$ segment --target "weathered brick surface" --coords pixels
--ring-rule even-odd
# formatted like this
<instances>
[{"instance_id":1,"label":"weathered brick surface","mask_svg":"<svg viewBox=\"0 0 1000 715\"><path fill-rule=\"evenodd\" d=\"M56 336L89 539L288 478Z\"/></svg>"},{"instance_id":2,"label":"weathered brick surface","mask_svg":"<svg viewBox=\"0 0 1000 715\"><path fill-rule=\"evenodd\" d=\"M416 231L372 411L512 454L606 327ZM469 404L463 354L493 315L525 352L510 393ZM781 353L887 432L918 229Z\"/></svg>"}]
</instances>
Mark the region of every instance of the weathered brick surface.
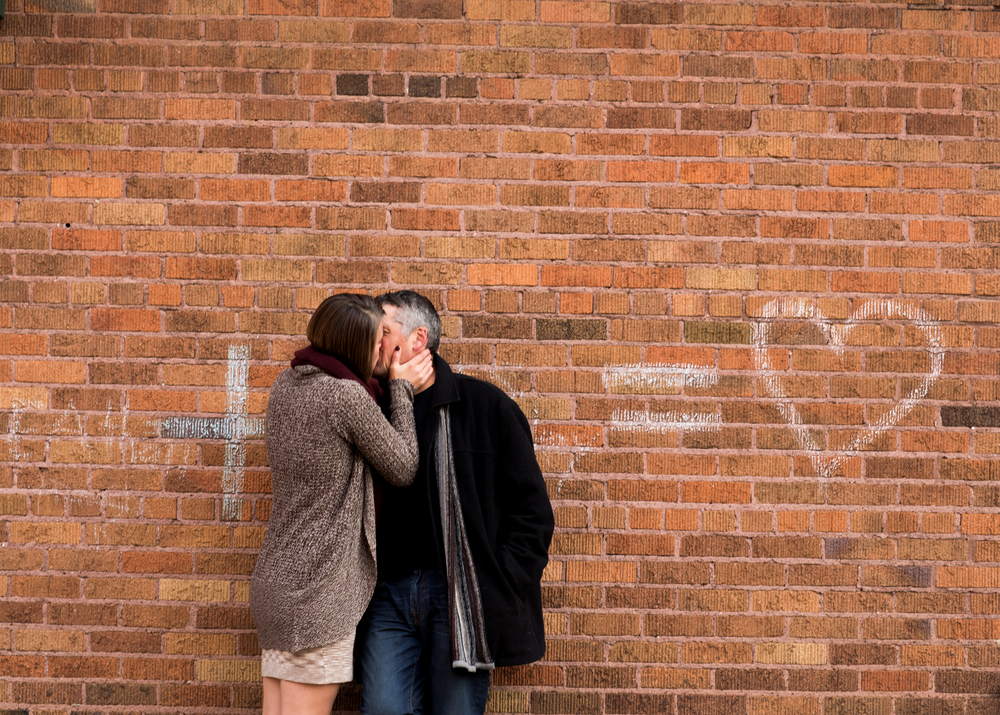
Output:
<instances>
[{"instance_id":1,"label":"weathered brick surface","mask_svg":"<svg viewBox=\"0 0 1000 715\"><path fill-rule=\"evenodd\" d=\"M543 586L549 652L541 663L495 673L490 712L563 714L984 715L995 711L1000 569L1000 357L1000 170L1000 22L988 3L825 2L806 4L529 0L232 0L8 2L0 28L0 662L0 713L250 713L260 710L259 651L247 605L249 576L268 520L270 484L260 422L271 381L301 343L310 311L330 292L416 287L442 309L447 359L513 394L529 419L558 522ZM357 711L359 689L346 687L338 709Z\"/></svg>"}]
</instances>

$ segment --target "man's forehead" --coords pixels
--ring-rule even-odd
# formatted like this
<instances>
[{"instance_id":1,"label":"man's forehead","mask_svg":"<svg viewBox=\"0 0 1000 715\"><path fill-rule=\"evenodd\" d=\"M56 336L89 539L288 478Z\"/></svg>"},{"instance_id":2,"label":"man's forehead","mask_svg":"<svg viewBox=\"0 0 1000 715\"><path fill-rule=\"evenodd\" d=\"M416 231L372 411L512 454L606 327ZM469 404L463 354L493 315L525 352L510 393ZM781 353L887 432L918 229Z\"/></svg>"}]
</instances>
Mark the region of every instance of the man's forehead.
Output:
<instances>
[{"instance_id":1,"label":"man's forehead","mask_svg":"<svg viewBox=\"0 0 1000 715\"><path fill-rule=\"evenodd\" d=\"M384 312L383 325L391 328L394 325L401 325L401 321L396 318L397 310L395 306L385 304L382 306Z\"/></svg>"}]
</instances>

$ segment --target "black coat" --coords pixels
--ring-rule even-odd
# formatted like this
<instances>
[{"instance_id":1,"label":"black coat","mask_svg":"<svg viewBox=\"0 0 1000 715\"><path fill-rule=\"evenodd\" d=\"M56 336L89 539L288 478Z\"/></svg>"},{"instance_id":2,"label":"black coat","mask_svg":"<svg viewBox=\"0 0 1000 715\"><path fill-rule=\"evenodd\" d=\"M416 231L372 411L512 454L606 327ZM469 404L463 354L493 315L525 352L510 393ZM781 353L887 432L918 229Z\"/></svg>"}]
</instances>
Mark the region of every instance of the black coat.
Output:
<instances>
[{"instance_id":1,"label":"black coat","mask_svg":"<svg viewBox=\"0 0 1000 715\"><path fill-rule=\"evenodd\" d=\"M532 663L545 655L545 643L540 588L541 577L548 560L548 548L554 528L554 518L542 475L536 460L529 424L517 404L500 389L487 382L453 372L447 362L434 355L435 379L433 400L426 427L428 434L436 434L440 422L438 408L449 404L455 468L464 523L475 566L482 601L488 646L497 667ZM427 505L439 525L433 455L427 455L420 461L426 471ZM439 563L445 563L438 525ZM435 440L429 438L427 447L432 450Z\"/></svg>"}]
</instances>

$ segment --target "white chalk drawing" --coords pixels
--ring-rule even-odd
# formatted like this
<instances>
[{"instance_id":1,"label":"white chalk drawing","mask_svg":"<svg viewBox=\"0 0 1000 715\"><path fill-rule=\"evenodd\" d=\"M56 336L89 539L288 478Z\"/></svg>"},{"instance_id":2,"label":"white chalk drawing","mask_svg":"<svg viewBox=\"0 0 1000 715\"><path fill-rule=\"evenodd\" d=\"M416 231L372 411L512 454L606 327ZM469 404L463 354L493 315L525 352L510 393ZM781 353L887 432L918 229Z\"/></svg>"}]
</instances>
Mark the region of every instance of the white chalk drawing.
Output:
<instances>
[{"instance_id":1,"label":"white chalk drawing","mask_svg":"<svg viewBox=\"0 0 1000 715\"><path fill-rule=\"evenodd\" d=\"M621 367L611 367L605 373L605 386L613 392L626 392L634 394L647 394L675 392L685 387L706 388L716 385L719 379L718 374L705 372L705 368L691 364L681 363L667 366Z\"/></svg>"},{"instance_id":2,"label":"white chalk drawing","mask_svg":"<svg viewBox=\"0 0 1000 715\"><path fill-rule=\"evenodd\" d=\"M944 360L943 340L939 326L923 310L905 302L889 299L867 301L843 323L831 323L817 307L815 313L818 325L838 354L842 354L850 335L862 320L908 320L921 331L926 342L926 349L931 357L931 369L908 394L872 424L857 430L857 434L850 444L839 450L831 457L824 456L809 430L802 423L801 415L795 402L788 399L781 375L772 366L769 355L772 320L778 316L787 303L779 298L763 306L762 315L765 320L753 324L752 331L756 363L763 384L787 422L794 430L801 447L811 453L810 458L817 474L826 477L832 476L847 456L866 449L881 433L900 423L919 401L923 399L940 376Z\"/></svg>"},{"instance_id":3,"label":"white chalk drawing","mask_svg":"<svg viewBox=\"0 0 1000 715\"><path fill-rule=\"evenodd\" d=\"M222 519L238 520L242 512L242 494L246 456L246 440L263 436L264 418L247 414L250 348L246 345L233 345L229 347L226 379L227 411L224 417L169 417L165 418L136 416L130 410L127 396L120 417L120 424L115 427L112 401L107 402L100 434L121 448L121 459L128 464L169 465L186 465L195 462L198 446L188 440L226 440L224 458ZM50 434L86 438L91 445L100 442L87 434L84 417L70 401L65 412L58 414L50 424ZM10 444L10 460L23 461L29 457L23 447L22 436L29 431L24 419L28 404L14 401L6 439ZM159 441L132 435L128 427L131 419L150 421L149 430L155 432Z\"/></svg>"},{"instance_id":4,"label":"white chalk drawing","mask_svg":"<svg viewBox=\"0 0 1000 715\"><path fill-rule=\"evenodd\" d=\"M618 366L610 368L604 373L604 386L612 393L642 396L657 394L676 394L685 388L707 388L715 386L720 379L717 373L707 371L704 367L686 363L678 363L673 365L655 366ZM706 413L672 410L648 413L626 408L618 408L611 414L610 426L621 431L660 434L672 432L703 431L717 431L722 424L720 415Z\"/></svg>"},{"instance_id":5,"label":"white chalk drawing","mask_svg":"<svg viewBox=\"0 0 1000 715\"><path fill-rule=\"evenodd\" d=\"M901 422L919 401L923 399L940 376L944 359L943 337L935 321L921 309L895 299L874 299L866 302L844 322L835 322L825 317L820 310L800 300L779 299L768 302L759 312L762 319L751 324L751 340L756 370L765 393L759 396L772 398L780 413L793 431L801 449L808 451L816 473L824 477L832 476L848 456L864 450L882 433ZM930 358L930 369L911 391L872 424L857 429L855 438L843 448L825 450L816 442L810 428L804 425L797 403L788 396L783 375L771 362L770 351L776 346L772 340L775 320L780 317L811 320L823 333L829 346L839 355L843 354L851 333L865 320L906 320L922 333ZM638 395L664 392L669 388L708 387L718 383L719 375L699 366L678 364L659 367L643 366L614 367L605 372L605 386L611 391ZM621 430L650 434L670 432L718 431L723 424L718 414L681 413L676 411L657 413L619 408L612 415L608 426Z\"/></svg>"},{"instance_id":6,"label":"white chalk drawing","mask_svg":"<svg viewBox=\"0 0 1000 715\"><path fill-rule=\"evenodd\" d=\"M230 346L226 380L227 392L226 420L231 426L231 433L226 443L223 478L223 519L230 520L239 518L241 502L238 495L242 494L246 452L245 439L249 431L247 412L247 392L249 371L248 364L250 353L249 346Z\"/></svg>"},{"instance_id":7,"label":"white chalk drawing","mask_svg":"<svg viewBox=\"0 0 1000 715\"><path fill-rule=\"evenodd\" d=\"M26 404L20 400L15 400L12 406L12 412L9 424L10 442L10 457L11 461L21 461L24 454L22 447L22 442L21 415L26 408Z\"/></svg>"},{"instance_id":8,"label":"white chalk drawing","mask_svg":"<svg viewBox=\"0 0 1000 715\"><path fill-rule=\"evenodd\" d=\"M894 299L868 299L844 321L825 317L819 308L803 300L777 298L762 306L759 319L751 323L751 350L760 391L755 397L773 400L777 410L792 431L800 449L808 453L817 474L832 477L848 456L868 449L880 434L902 422L918 402L925 398L943 370L944 340L935 320L914 304ZM922 334L922 348L930 355L930 366L911 390L873 422L853 429L854 437L848 445L832 449L819 444L799 411L803 402L792 399L786 387L786 374L772 363L771 351L782 346L773 339L781 318L810 321L825 336L825 348L843 356L855 329L887 320L902 321ZM155 426L159 441L126 435L130 414L127 400L121 416L120 431L115 436L111 402L107 404L102 433L122 444L122 458L130 464L192 464L199 448L191 440L225 440L224 454L222 519L241 519L247 439L260 439L264 431L264 418L248 414L250 346L237 344L229 347L226 375L226 416L148 418ZM684 363L661 365L612 366L602 373L607 394L645 398L658 395L677 395L681 401L693 390L711 389L724 378L713 367ZM605 424L609 429L646 434L705 432L719 431L724 425L719 405L714 411L686 410L681 406L660 411L628 407L615 410ZM30 430L24 419L30 404L14 401L9 422L10 459L19 462L29 458L21 437ZM590 451L602 448L575 444L572 438L554 431L539 439L538 450ZM54 422L53 433L87 436L82 415L72 406ZM510 380L511 372L487 366L455 365L456 372L475 371L501 387ZM536 393L522 390L514 392L514 399L531 398ZM535 429L542 420L537 411L527 416Z\"/></svg>"},{"instance_id":9,"label":"white chalk drawing","mask_svg":"<svg viewBox=\"0 0 1000 715\"><path fill-rule=\"evenodd\" d=\"M659 434L671 432L702 431L717 431L722 427L721 415L710 413L682 412L672 410L660 413L649 413L637 410L620 409L613 411L610 420L610 426L626 431Z\"/></svg>"},{"instance_id":10,"label":"white chalk drawing","mask_svg":"<svg viewBox=\"0 0 1000 715\"><path fill-rule=\"evenodd\" d=\"M250 347L246 345L231 345L229 349L226 379L227 404L225 417L174 417L163 419L160 436L179 440L200 439L226 439L222 481L223 493L222 516L223 520L236 520L241 517L243 501L240 496L243 490L244 473L246 458L246 439L262 437L264 421L261 417L249 417L247 406L248 394Z\"/></svg>"}]
</instances>

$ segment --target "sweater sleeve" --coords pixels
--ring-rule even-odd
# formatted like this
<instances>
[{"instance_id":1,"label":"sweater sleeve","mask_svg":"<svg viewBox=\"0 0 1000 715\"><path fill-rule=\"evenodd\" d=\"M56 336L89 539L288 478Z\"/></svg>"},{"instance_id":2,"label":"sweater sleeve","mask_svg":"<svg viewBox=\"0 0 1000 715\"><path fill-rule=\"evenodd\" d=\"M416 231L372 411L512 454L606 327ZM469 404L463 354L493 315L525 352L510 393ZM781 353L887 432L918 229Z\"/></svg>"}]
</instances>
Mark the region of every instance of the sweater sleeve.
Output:
<instances>
[{"instance_id":1,"label":"sweater sleeve","mask_svg":"<svg viewBox=\"0 0 1000 715\"><path fill-rule=\"evenodd\" d=\"M392 402L391 422L387 421L378 406L360 385L351 385L347 391L342 410L337 413L340 430L347 440L356 446L366 460L391 484L398 486L407 486L413 481L418 466L419 454L412 405L414 395L412 384L406 380L396 379L389 382Z\"/></svg>"}]
</instances>

